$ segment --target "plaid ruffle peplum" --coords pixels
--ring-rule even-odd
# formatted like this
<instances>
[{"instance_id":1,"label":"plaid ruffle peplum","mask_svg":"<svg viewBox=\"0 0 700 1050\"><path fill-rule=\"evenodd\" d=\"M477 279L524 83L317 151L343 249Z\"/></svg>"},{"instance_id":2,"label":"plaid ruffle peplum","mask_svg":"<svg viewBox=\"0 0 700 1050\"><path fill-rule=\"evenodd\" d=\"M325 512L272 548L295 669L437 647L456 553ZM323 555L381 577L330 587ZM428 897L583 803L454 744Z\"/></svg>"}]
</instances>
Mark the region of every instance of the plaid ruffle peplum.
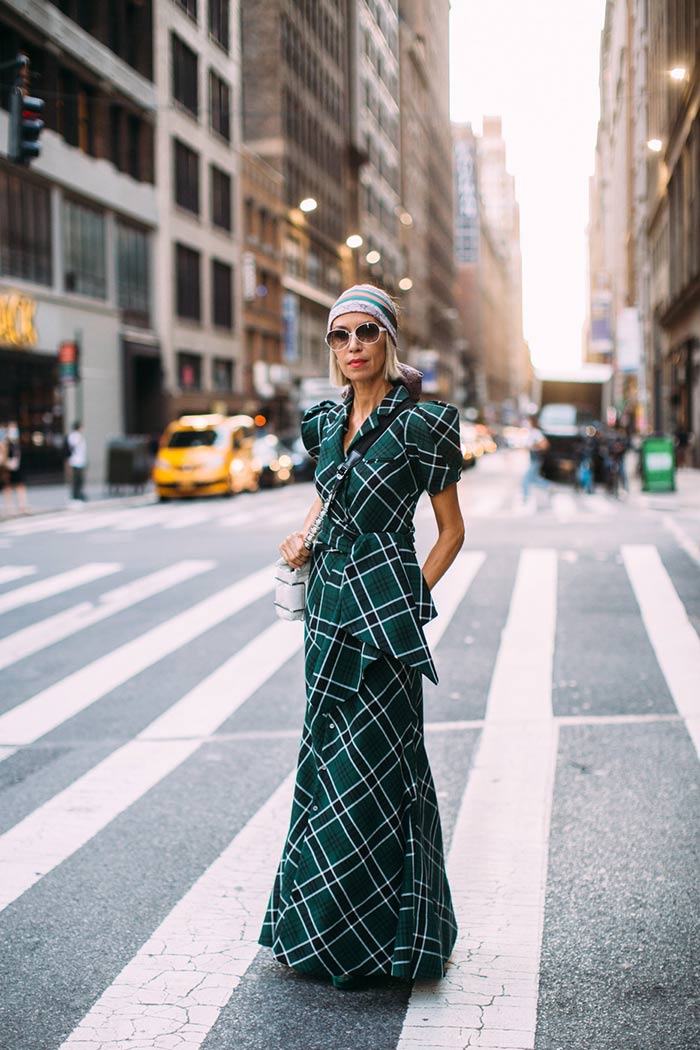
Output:
<instances>
[{"instance_id":1,"label":"plaid ruffle peplum","mask_svg":"<svg viewBox=\"0 0 700 1050\"><path fill-rule=\"evenodd\" d=\"M422 628L436 613L414 552L413 517L421 492L435 494L459 479L462 461L457 410L441 402L427 402L399 415L353 470L337 498L315 546L308 587L305 626L305 668L307 700L290 827L260 938L278 959L300 971L315 975L386 974L407 979L441 977L456 938L456 924L447 880L437 799L423 739L422 675L438 680ZM316 487L325 498L344 454L342 444L352 403L347 403L324 402L307 412L302 423L303 441L317 461ZM363 426L354 441L409 394L397 384Z\"/></svg>"}]
</instances>

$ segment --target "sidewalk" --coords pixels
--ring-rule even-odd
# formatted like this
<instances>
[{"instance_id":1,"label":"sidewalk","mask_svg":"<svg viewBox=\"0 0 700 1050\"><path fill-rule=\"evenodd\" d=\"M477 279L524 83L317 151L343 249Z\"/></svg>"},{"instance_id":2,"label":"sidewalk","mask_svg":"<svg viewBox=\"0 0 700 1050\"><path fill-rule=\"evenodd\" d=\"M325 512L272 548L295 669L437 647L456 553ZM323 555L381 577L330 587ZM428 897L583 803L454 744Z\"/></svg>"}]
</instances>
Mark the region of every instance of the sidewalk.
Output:
<instances>
[{"instance_id":1,"label":"sidewalk","mask_svg":"<svg viewBox=\"0 0 700 1050\"><path fill-rule=\"evenodd\" d=\"M67 484L27 486L28 515L33 515L57 512L69 510L79 513L88 507L129 506L138 506L155 502L157 497L150 481L142 491L134 493L132 489L125 489L120 493L109 492L106 486L98 484L89 484L85 486L87 503L73 503L69 497L69 490ZM17 517L16 512L8 514L3 492L0 498L0 521L6 521ZM16 501L13 496L13 503L16 507Z\"/></svg>"},{"instance_id":2,"label":"sidewalk","mask_svg":"<svg viewBox=\"0 0 700 1050\"><path fill-rule=\"evenodd\" d=\"M676 491L667 493L644 492L641 487L641 479L633 474L630 477L630 495L639 503L654 509L679 511L700 510L700 470L692 467L676 470Z\"/></svg>"}]
</instances>

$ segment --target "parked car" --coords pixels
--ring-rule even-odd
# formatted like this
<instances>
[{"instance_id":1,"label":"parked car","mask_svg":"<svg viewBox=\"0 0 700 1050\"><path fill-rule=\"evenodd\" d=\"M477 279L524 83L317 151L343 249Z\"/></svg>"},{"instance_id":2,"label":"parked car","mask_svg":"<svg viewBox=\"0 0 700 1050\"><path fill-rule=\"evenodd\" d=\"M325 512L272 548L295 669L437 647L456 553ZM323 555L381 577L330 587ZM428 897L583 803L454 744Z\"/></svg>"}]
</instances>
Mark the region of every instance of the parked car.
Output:
<instances>
[{"instance_id":1,"label":"parked car","mask_svg":"<svg viewBox=\"0 0 700 1050\"><path fill-rule=\"evenodd\" d=\"M191 415L181 417L167 427L161 439L154 465L152 476L160 500L182 497L220 495L229 496L236 492L258 490L260 470L255 461L253 451L255 427L253 419L245 414L229 417L211 414L198 416Z\"/></svg>"},{"instance_id":2,"label":"parked car","mask_svg":"<svg viewBox=\"0 0 700 1050\"><path fill-rule=\"evenodd\" d=\"M294 481L294 469L291 451L273 434L267 434L257 438L254 442L253 449L254 459L260 471L260 487L273 487L285 485Z\"/></svg>"}]
</instances>

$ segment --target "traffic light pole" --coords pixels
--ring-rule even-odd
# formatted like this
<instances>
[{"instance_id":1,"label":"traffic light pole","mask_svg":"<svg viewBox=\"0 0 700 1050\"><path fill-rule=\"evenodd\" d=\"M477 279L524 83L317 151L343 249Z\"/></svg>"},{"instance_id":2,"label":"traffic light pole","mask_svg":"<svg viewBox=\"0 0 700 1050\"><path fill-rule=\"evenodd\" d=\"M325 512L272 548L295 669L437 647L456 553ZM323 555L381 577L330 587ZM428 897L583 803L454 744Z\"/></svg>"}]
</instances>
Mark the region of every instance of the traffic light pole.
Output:
<instances>
[{"instance_id":1,"label":"traffic light pole","mask_svg":"<svg viewBox=\"0 0 700 1050\"><path fill-rule=\"evenodd\" d=\"M20 53L13 62L5 63L0 69L15 67L15 79L10 95L10 111L8 153L8 159L15 163L27 166L40 155L41 147L39 140L45 122L40 118L45 105L44 100L29 94L30 78L30 60L27 55Z\"/></svg>"}]
</instances>

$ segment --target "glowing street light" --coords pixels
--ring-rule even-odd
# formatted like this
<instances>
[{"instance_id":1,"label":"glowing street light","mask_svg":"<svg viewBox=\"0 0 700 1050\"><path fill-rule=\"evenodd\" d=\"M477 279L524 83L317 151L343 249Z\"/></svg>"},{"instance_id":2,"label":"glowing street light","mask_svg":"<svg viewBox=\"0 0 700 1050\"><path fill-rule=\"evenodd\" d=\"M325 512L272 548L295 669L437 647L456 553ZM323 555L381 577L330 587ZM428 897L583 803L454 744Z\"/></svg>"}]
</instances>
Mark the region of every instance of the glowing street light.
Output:
<instances>
[{"instance_id":1,"label":"glowing street light","mask_svg":"<svg viewBox=\"0 0 700 1050\"><path fill-rule=\"evenodd\" d=\"M682 81L687 79L687 68L679 66L669 70L669 76L675 81Z\"/></svg>"},{"instance_id":2,"label":"glowing street light","mask_svg":"<svg viewBox=\"0 0 700 1050\"><path fill-rule=\"evenodd\" d=\"M377 250L372 250L367 253L366 257L366 261L369 265L373 265L379 263L381 259L381 253Z\"/></svg>"},{"instance_id":3,"label":"glowing street light","mask_svg":"<svg viewBox=\"0 0 700 1050\"><path fill-rule=\"evenodd\" d=\"M354 249L361 247L363 243L363 238L358 234L351 234L346 240L346 244L349 248Z\"/></svg>"},{"instance_id":4,"label":"glowing street light","mask_svg":"<svg viewBox=\"0 0 700 1050\"><path fill-rule=\"evenodd\" d=\"M399 288L403 291L409 291L413 286L413 280L409 277L404 277L399 280L398 284Z\"/></svg>"},{"instance_id":5,"label":"glowing street light","mask_svg":"<svg viewBox=\"0 0 700 1050\"><path fill-rule=\"evenodd\" d=\"M300 210L306 213L314 211L318 206L317 201L311 197L307 197L302 200L299 205Z\"/></svg>"},{"instance_id":6,"label":"glowing street light","mask_svg":"<svg viewBox=\"0 0 700 1050\"><path fill-rule=\"evenodd\" d=\"M652 152L656 153L660 153L663 148L663 144L661 140L657 138L653 138L647 141L647 148Z\"/></svg>"}]
</instances>

